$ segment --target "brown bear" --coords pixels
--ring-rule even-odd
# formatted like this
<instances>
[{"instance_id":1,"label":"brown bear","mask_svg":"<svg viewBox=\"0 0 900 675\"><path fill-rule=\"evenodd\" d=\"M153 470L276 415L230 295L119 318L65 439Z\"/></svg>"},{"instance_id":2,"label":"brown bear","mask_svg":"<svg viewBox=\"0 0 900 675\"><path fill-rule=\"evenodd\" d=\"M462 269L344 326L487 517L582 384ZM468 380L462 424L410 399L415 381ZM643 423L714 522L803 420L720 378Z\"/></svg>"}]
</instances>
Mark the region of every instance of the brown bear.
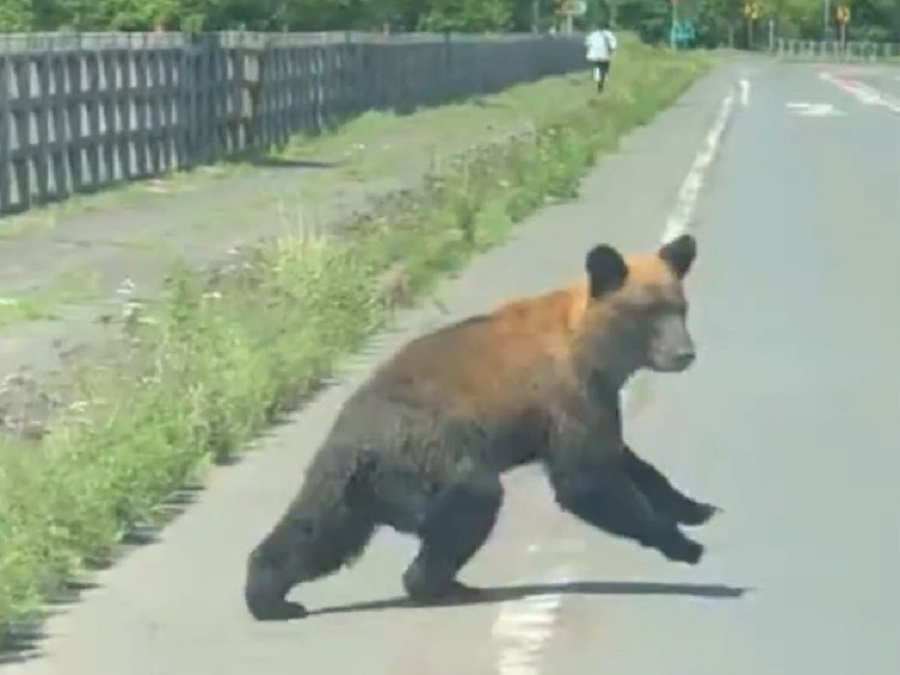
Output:
<instances>
[{"instance_id":1,"label":"brown bear","mask_svg":"<svg viewBox=\"0 0 900 675\"><path fill-rule=\"evenodd\" d=\"M259 620L304 616L305 607L285 600L292 586L331 574L359 558L377 527L385 525L420 539L420 550L401 578L408 596L421 603L470 598L479 591L457 581L457 574L490 536L503 500L501 473L526 463L542 462L561 508L598 529L655 549L670 560L697 564L704 548L681 532L679 525L700 525L719 509L682 494L655 468L637 456L623 440L619 403L619 391L631 375L643 367L658 372L681 372L695 360L694 346L686 326L687 302L681 285L697 254L695 238L685 234L652 253L625 257L609 245L598 245L586 254L586 277L567 288L511 302L486 315L475 316L412 340L378 369L346 402L330 433L308 467L304 483L282 517L249 555L244 598L251 614Z\"/></svg>"}]
</instances>

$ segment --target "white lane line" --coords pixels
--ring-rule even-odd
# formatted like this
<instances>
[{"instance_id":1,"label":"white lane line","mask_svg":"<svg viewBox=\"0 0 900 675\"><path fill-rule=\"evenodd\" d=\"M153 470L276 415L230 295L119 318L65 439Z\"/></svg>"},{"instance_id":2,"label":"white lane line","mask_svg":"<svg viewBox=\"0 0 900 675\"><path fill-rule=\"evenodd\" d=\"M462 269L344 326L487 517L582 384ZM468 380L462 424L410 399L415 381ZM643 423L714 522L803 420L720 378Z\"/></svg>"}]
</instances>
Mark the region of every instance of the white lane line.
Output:
<instances>
[{"instance_id":1,"label":"white lane line","mask_svg":"<svg viewBox=\"0 0 900 675\"><path fill-rule=\"evenodd\" d=\"M748 107L749 103L750 95L750 83L749 79L743 78L739 80L740 92L740 100L742 107Z\"/></svg>"},{"instance_id":2,"label":"white lane line","mask_svg":"<svg viewBox=\"0 0 900 675\"><path fill-rule=\"evenodd\" d=\"M729 93L723 100L712 126L705 137L704 142L687 174L676 199L675 205L666 223L662 238L663 243L673 240L688 230L709 168L717 155L721 140L732 113L734 101L733 93Z\"/></svg>"},{"instance_id":3,"label":"white lane line","mask_svg":"<svg viewBox=\"0 0 900 675\"><path fill-rule=\"evenodd\" d=\"M497 675L540 675L543 649L554 633L562 598L561 593L549 593L503 602L492 628L492 635L498 647L496 670ZM674 207L665 227L662 242L669 241L688 231L708 171L718 151L734 106L734 95L731 91L724 99L713 123L683 182ZM555 570L547 582L551 584L562 584L573 577L573 571L568 565ZM628 414L629 396L627 388L622 394L624 414ZM533 553L539 549L533 544L528 550Z\"/></svg>"},{"instance_id":4,"label":"white lane line","mask_svg":"<svg viewBox=\"0 0 900 675\"><path fill-rule=\"evenodd\" d=\"M499 613L492 629L492 635L499 649L496 671L499 675L537 675L540 671L540 659L544 646L553 634L559 608L562 602L561 593L547 593L505 602L501 605ZM549 580L549 584L563 584L572 579L571 571L567 566L556 570Z\"/></svg>"}]
</instances>

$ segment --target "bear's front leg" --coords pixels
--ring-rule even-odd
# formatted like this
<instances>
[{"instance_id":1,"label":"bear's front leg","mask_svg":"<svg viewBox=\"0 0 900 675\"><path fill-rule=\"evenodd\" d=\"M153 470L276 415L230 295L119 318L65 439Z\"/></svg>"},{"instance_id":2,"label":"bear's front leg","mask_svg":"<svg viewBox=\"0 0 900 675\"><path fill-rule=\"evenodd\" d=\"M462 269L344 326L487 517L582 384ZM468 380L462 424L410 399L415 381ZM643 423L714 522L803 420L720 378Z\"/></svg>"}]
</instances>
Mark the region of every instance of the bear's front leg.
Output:
<instances>
[{"instance_id":1,"label":"bear's front leg","mask_svg":"<svg viewBox=\"0 0 900 675\"><path fill-rule=\"evenodd\" d=\"M660 471L648 462L638 457L628 445L623 445L623 460L625 470L635 485L647 498L656 510L668 514L681 524L692 526L703 525L721 510L714 505L697 501L680 492Z\"/></svg>"},{"instance_id":2,"label":"bear's front leg","mask_svg":"<svg viewBox=\"0 0 900 675\"><path fill-rule=\"evenodd\" d=\"M644 546L656 549L670 560L695 564L702 558L704 547L687 537L679 528L675 520L665 513L657 512L639 489L632 483L631 479L618 462L609 461L600 465L573 465L554 463L549 464L548 471L557 501L561 508L587 523L610 534L630 539Z\"/></svg>"}]
</instances>

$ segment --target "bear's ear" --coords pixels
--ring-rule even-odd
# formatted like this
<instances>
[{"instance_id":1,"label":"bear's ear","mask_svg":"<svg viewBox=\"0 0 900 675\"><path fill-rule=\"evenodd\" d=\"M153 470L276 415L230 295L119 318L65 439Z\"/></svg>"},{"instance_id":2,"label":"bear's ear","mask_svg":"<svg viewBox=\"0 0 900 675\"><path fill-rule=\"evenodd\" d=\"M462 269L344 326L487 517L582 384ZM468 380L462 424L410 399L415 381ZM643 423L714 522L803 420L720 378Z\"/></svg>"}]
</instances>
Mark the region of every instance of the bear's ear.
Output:
<instances>
[{"instance_id":1,"label":"bear's ear","mask_svg":"<svg viewBox=\"0 0 900 675\"><path fill-rule=\"evenodd\" d=\"M658 253L659 257L665 262L680 279L685 277L692 265L696 257L697 251L697 246L695 238L689 234L684 234L660 247Z\"/></svg>"},{"instance_id":2,"label":"bear's ear","mask_svg":"<svg viewBox=\"0 0 900 675\"><path fill-rule=\"evenodd\" d=\"M596 246L588 252L586 259L586 270L589 278L591 298L595 298L619 288L624 282L628 274L627 264L619 252L609 245L604 244Z\"/></svg>"}]
</instances>

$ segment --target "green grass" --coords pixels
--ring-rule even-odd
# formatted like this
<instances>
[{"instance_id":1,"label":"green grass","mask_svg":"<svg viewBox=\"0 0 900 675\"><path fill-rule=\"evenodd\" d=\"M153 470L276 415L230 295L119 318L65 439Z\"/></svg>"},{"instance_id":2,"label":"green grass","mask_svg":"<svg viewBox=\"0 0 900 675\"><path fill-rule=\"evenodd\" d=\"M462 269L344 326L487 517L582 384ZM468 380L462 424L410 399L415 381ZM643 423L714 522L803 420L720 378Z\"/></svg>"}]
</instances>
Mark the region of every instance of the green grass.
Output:
<instances>
[{"instance_id":1,"label":"green grass","mask_svg":"<svg viewBox=\"0 0 900 675\"><path fill-rule=\"evenodd\" d=\"M55 300L38 295L32 296L8 297L0 297L0 328L23 321L56 318L56 305Z\"/></svg>"},{"instance_id":2,"label":"green grass","mask_svg":"<svg viewBox=\"0 0 900 675\"><path fill-rule=\"evenodd\" d=\"M649 121L713 63L708 53L674 54L627 42L622 47L608 91L601 97L582 95L592 85L586 72L562 80L582 105L513 114L532 115L537 131L481 148L429 180L425 189L400 207L387 207L353 237L328 239L298 234L259 244L206 280L183 268L174 271L159 303L132 311L123 327L129 346L116 362L85 364L71 375L79 398L53 425L39 444L8 441L0 445L0 627L39 617L44 602L58 593L66 580L112 560L125 533L137 526L160 523L166 498L187 482L200 480L208 463L231 461L268 425L314 390L366 337L386 324L393 309L425 294L441 275L460 268L473 254L503 241L515 223L547 202L575 197L580 179L600 154L614 149L623 132Z\"/></svg>"},{"instance_id":3,"label":"green grass","mask_svg":"<svg viewBox=\"0 0 900 675\"><path fill-rule=\"evenodd\" d=\"M0 295L0 330L9 326L23 322L45 319L56 319L61 309L71 304L84 301L92 296L91 288L88 280L74 275L67 275L59 280L59 283L41 290L11 295Z\"/></svg>"}]
</instances>

